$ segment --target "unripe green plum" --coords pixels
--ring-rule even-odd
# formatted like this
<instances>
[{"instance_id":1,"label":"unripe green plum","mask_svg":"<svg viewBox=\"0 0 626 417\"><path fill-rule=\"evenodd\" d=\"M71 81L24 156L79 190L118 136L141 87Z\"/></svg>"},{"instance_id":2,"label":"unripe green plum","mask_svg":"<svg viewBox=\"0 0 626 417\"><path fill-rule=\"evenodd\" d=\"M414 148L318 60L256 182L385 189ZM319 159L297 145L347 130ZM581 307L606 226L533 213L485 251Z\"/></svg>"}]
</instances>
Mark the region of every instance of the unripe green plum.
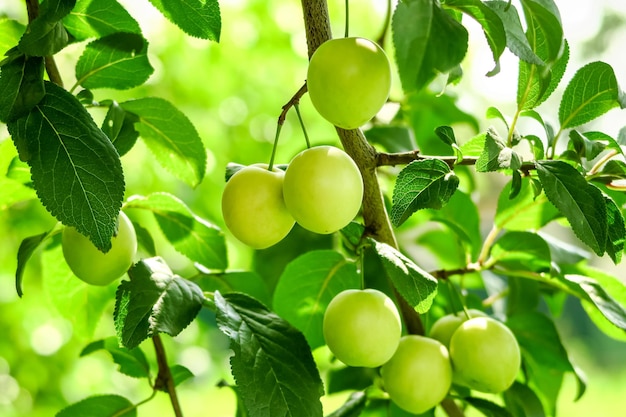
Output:
<instances>
[{"instance_id":1,"label":"unripe green plum","mask_svg":"<svg viewBox=\"0 0 626 417\"><path fill-rule=\"evenodd\" d=\"M305 150L296 155L289 164L285 173L283 190L284 200L288 210L298 223L306 229L316 233L325 234L336 232L350 223L358 213L361 206L363 195L363 181L359 170L352 158L341 149L331 146L317 146Z\"/></svg>"},{"instance_id":2,"label":"unripe green plum","mask_svg":"<svg viewBox=\"0 0 626 417\"><path fill-rule=\"evenodd\" d=\"M222 213L226 226L236 238L245 244L255 249L264 249L277 243L287 236L295 223L294 218L287 209L283 197L283 184L285 175L283 171L275 167L270 171L265 164L256 164L239 169L226 183L222 196Z\"/></svg>"},{"instance_id":3,"label":"unripe green plum","mask_svg":"<svg viewBox=\"0 0 626 417\"><path fill-rule=\"evenodd\" d=\"M323 333L327 346L337 359L349 366L362 367L377 367L388 361L394 354L401 336L402 326L398 311L393 301L387 295L377 290L371 289L359 290L352 289L343 291L335 296L328 305L323 318Z\"/></svg>"},{"instance_id":4,"label":"unripe green plum","mask_svg":"<svg viewBox=\"0 0 626 417\"><path fill-rule=\"evenodd\" d=\"M490 317L476 317L462 323L452 336L450 343L450 356L454 371L454 381L471 389L488 393L499 393L510 387L517 377L521 363L521 357L519 345L512 331L504 324Z\"/></svg>"},{"instance_id":5,"label":"unripe green plum","mask_svg":"<svg viewBox=\"0 0 626 417\"><path fill-rule=\"evenodd\" d=\"M449 348L451 337L456 330L467 318L464 311L460 311L455 314L448 314L438 319L432 326L429 333L429 337L439 341L447 348ZM483 311L475 309L469 309L468 311L470 318L487 316Z\"/></svg>"},{"instance_id":6,"label":"unripe green plum","mask_svg":"<svg viewBox=\"0 0 626 417\"><path fill-rule=\"evenodd\" d=\"M317 111L327 120L337 126L346 129L354 129L359 127L375 116L385 103L389 95L391 83L391 73L389 61L384 51L375 42L362 38L349 37L329 40L319 46L310 59L307 76L307 85L310 98Z\"/></svg>"},{"instance_id":7,"label":"unripe green plum","mask_svg":"<svg viewBox=\"0 0 626 417\"><path fill-rule=\"evenodd\" d=\"M120 212L119 217L117 234L112 237L110 251L103 253L85 236L80 233L73 227L64 227L62 234L62 251L67 264L77 277L88 284L102 286L107 285L119 278L130 268L137 250L137 240L134 228L131 222L124 212Z\"/></svg>"},{"instance_id":8,"label":"unripe green plum","mask_svg":"<svg viewBox=\"0 0 626 417\"><path fill-rule=\"evenodd\" d=\"M452 370L448 350L440 342L423 336L409 335L401 338L397 349L392 358L382 366L381 372L384 388L389 395L390 399L403 409L411 413L418 414L424 413L439 404L446 396L452 384Z\"/></svg>"}]
</instances>

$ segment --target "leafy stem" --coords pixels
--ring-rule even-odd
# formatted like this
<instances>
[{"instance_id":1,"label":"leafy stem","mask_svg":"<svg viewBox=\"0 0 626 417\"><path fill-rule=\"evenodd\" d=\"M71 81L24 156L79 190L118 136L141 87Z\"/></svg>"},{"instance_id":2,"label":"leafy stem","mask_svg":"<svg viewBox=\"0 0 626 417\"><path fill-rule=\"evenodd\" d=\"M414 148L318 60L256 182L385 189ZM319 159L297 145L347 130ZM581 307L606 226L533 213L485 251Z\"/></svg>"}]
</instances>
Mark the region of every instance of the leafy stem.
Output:
<instances>
[{"instance_id":1,"label":"leafy stem","mask_svg":"<svg viewBox=\"0 0 626 417\"><path fill-rule=\"evenodd\" d=\"M510 125L508 134L507 139L507 147L512 147L513 136L514 134L515 128L521 112L518 107L518 109L516 112Z\"/></svg>"},{"instance_id":2,"label":"leafy stem","mask_svg":"<svg viewBox=\"0 0 626 417\"><path fill-rule=\"evenodd\" d=\"M177 395L173 378L167 360L165 349L159 334L158 333L152 337L155 350L158 367L158 372L154 387L155 390L165 390L169 395L172 406L176 417L183 417L182 410Z\"/></svg>"},{"instance_id":3,"label":"leafy stem","mask_svg":"<svg viewBox=\"0 0 626 417\"><path fill-rule=\"evenodd\" d=\"M51 82L63 87L63 82L60 73L53 56L49 54L49 56L44 57L44 63L46 71ZM29 23L36 19L39 15L39 2L36 0L26 0L27 15Z\"/></svg>"}]
</instances>

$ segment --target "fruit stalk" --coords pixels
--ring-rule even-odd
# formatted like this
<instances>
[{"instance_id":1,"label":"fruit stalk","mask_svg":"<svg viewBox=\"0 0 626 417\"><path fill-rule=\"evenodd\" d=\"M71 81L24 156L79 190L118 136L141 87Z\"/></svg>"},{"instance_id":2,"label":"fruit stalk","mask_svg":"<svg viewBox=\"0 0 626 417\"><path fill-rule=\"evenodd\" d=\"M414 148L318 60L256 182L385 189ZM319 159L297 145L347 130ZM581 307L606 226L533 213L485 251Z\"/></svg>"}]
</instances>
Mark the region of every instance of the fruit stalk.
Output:
<instances>
[{"instance_id":1,"label":"fruit stalk","mask_svg":"<svg viewBox=\"0 0 626 417\"><path fill-rule=\"evenodd\" d=\"M339 137L345 151L353 158L361 173L364 184L364 193L362 209L366 232L378 241L389 244L394 248L398 247L396 239L385 207L376 172L377 162L377 152L369 143L360 129L347 130L336 128ZM326 0L302 0L302 4L309 58L322 43L332 38L329 15ZM410 305L396 292L396 296L406 326L410 334L424 334L424 329L420 317Z\"/></svg>"}]
</instances>

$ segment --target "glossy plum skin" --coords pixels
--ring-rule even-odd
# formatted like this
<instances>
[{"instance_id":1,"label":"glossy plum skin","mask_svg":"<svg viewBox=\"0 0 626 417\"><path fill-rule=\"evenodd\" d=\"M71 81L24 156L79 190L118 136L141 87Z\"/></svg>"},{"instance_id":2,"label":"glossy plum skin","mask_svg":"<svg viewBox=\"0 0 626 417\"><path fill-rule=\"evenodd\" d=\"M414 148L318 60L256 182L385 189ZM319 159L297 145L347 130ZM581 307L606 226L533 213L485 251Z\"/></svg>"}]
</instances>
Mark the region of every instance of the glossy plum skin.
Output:
<instances>
[{"instance_id":1,"label":"glossy plum skin","mask_svg":"<svg viewBox=\"0 0 626 417\"><path fill-rule=\"evenodd\" d=\"M306 229L319 234L329 234L335 232L348 225L359 212L363 197L363 182L359 169L349 155L342 150L332 146L317 146L305 150L296 155L289 164L285 174L283 190L284 200L288 210L297 222Z\"/></svg>"},{"instance_id":2,"label":"glossy plum skin","mask_svg":"<svg viewBox=\"0 0 626 417\"><path fill-rule=\"evenodd\" d=\"M266 164L256 164L242 168L238 171L228 180L223 191L221 203L223 218L227 227L238 240L255 249L264 249L274 245L286 237L295 224L294 219L287 209L283 197L284 171L277 168L269 171Z\"/></svg>"},{"instance_id":3,"label":"glossy plum skin","mask_svg":"<svg viewBox=\"0 0 626 417\"><path fill-rule=\"evenodd\" d=\"M383 364L391 358L395 351L401 336L402 326L398 311L392 300L382 292L372 289L359 290L351 289L339 293L331 300L325 312L323 320L323 333L327 345L336 358L347 365L358 367L377 367Z\"/></svg>"},{"instance_id":4,"label":"glossy plum skin","mask_svg":"<svg viewBox=\"0 0 626 417\"><path fill-rule=\"evenodd\" d=\"M117 235L112 238L111 242L112 248L104 254L85 236L72 227L64 227L62 234L62 251L67 264L75 275L84 282L92 285L105 286L119 278L130 268L137 250L137 239L133 225L125 213L120 211Z\"/></svg>"},{"instance_id":5,"label":"glossy plum skin","mask_svg":"<svg viewBox=\"0 0 626 417\"><path fill-rule=\"evenodd\" d=\"M360 127L375 116L387 100L391 85L391 73L389 61L385 53L375 42L362 38L350 37L333 39L325 42L316 50L310 60L307 76L307 84L310 98L314 106L320 115L336 126L346 129L354 129Z\"/></svg>"},{"instance_id":6,"label":"glossy plum skin","mask_svg":"<svg viewBox=\"0 0 626 417\"><path fill-rule=\"evenodd\" d=\"M394 355L381 369L381 373L384 387L391 399L401 408L411 413L418 414L424 413L439 404L446 396L452 384L452 371L448 351L440 342L423 336L409 335L402 338Z\"/></svg>"}]
</instances>

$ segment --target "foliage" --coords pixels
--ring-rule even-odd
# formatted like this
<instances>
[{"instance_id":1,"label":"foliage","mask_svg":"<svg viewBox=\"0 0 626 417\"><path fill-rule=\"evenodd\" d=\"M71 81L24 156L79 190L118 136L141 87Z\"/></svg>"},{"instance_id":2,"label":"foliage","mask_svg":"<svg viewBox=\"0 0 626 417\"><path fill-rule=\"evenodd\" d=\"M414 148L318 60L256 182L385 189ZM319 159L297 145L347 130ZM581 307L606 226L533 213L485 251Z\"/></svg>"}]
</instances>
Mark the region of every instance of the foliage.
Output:
<instances>
[{"instance_id":1,"label":"foliage","mask_svg":"<svg viewBox=\"0 0 626 417\"><path fill-rule=\"evenodd\" d=\"M182 415L175 388L195 376L186 366L168 364L161 334L181 338L190 324L205 325L200 347L216 352L226 350L217 342L207 344L209 328L221 330L231 348L230 374L218 384L234 389L238 416L407 416L388 400L378 372L324 362L322 316L330 300L344 289L370 287L386 292L400 306L406 333L427 334L431 323L443 315L471 306L502 320L513 331L522 351L522 369L515 383L498 398L479 398L471 391L455 385L441 408L451 416L473 409L489 416L553 416L566 374L574 377L578 386L577 399L586 393L585 375L573 361L557 326L567 299L578 299L597 328L612 337L626 341L626 285L613 275L592 266L602 256L619 265L626 238L624 210L626 186L625 130L616 135L600 131L602 116L613 109L626 107L626 100L613 67L602 61L589 62L565 79L571 50L554 0L403 0L391 12L379 43L393 54L400 86L392 95L393 118L376 117L360 131L338 131L339 141L362 170L366 195L360 216L330 239L296 227L281 244L252 254L227 234L217 208L223 181L238 165L274 159L276 148L244 138L207 138L193 121L207 116L177 106L177 94L158 98L151 80L159 70L151 53L153 42L127 7L115 0L28 0L29 22L0 19L0 50L7 53L0 63L0 117L12 139L0 142L0 208L6 215L11 240L15 292L26 299L39 282L48 302L39 308L55 308L86 345L74 363L105 350L123 374L148 384L151 394L139 400L125 394L92 393L69 404L58 404L56 416L134 416L162 390L168 393L176 416ZM141 248L127 278L110 287L94 288L76 280L63 260L59 233L65 225L75 227L103 251L108 251L121 208L133 219ZM494 63L487 76L498 74L505 49L518 59L517 95L510 98L512 113L492 106L466 114L453 96L470 52L467 18L479 24ZM209 43L211 53L221 51L222 11L217 1L150 1L155 9L187 35ZM291 84L292 98L279 96L271 113L280 114L274 147L288 111L293 107L319 143L332 131L313 111L297 107L304 90ZM329 20L320 1L302 2L309 31L325 34L314 22ZM178 95L194 95L206 87L220 91L220 80L180 80ZM487 178L498 203L490 214L473 197L480 192L475 183ZM298 133L283 133L283 149L295 154L305 146ZM245 112L240 101L223 98L224 120ZM257 71L270 92L276 79L237 60L238 71ZM336 392L346 393L344 404L328 410L324 398ZM552 226L569 231L579 240L576 247L554 235ZM57 71L55 57L71 57L74 74ZM558 113L552 116L540 106L548 100L558 100ZM471 138L464 137L463 122L476 130ZM505 128L481 127L486 118ZM146 351L148 339L154 344L154 359ZM62 86L64 78L76 80L68 90ZM537 125L540 133L526 128L525 120ZM481 235L480 224L490 225L491 231ZM273 49L259 47L264 59Z\"/></svg>"}]
</instances>

